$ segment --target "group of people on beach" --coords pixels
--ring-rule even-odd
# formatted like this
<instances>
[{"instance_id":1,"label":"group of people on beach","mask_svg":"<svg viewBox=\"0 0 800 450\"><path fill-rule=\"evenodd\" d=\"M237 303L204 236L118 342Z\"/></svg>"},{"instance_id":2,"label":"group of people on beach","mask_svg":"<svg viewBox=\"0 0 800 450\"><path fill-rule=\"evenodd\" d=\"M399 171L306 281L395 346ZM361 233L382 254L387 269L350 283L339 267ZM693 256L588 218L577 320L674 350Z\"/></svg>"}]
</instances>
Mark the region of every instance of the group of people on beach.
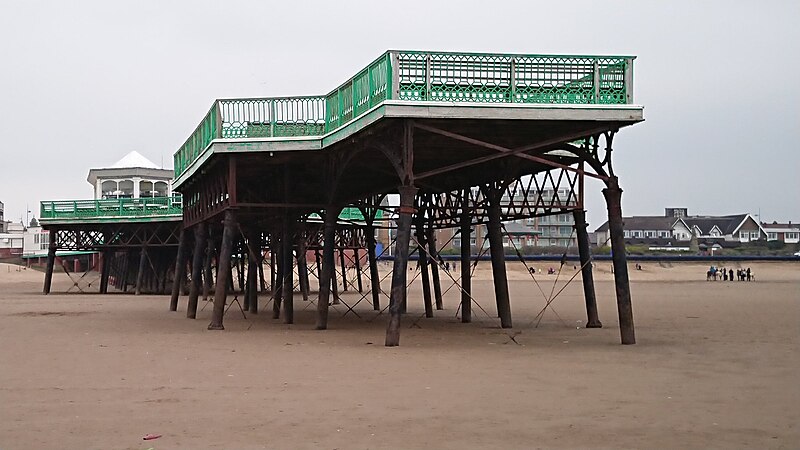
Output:
<instances>
[{"instance_id":1,"label":"group of people on beach","mask_svg":"<svg viewBox=\"0 0 800 450\"><path fill-rule=\"evenodd\" d=\"M707 273L707 280L712 280L734 281L734 270L726 268L718 268L712 265ZM752 281L756 278L749 267L745 269L740 268L736 270L736 279L739 281Z\"/></svg>"}]
</instances>

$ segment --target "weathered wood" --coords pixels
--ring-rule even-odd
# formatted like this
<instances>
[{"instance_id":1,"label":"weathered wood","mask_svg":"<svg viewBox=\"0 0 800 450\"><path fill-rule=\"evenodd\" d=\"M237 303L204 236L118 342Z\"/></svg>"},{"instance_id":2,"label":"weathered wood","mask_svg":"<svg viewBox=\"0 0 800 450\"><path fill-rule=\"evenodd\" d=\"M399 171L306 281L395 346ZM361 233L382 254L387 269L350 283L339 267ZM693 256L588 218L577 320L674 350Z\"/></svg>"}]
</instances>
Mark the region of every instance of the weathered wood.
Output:
<instances>
[{"instance_id":1,"label":"weathered wood","mask_svg":"<svg viewBox=\"0 0 800 450\"><path fill-rule=\"evenodd\" d=\"M392 278L392 283L389 306L389 318L385 342L385 346L398 346L400 341L400 326L402 305L405 301L408 257L414 199L417 189L413 186L403 186L399 188L400 194L400 206L397 221L397 232L395 244L395 255Z\"/></svg>"},{"instance_id":2,"label":"weathered wood","mask_svg":"<svg viewBox=\"0 0 800 450\"><path fill-rule=\"evenodd\" d=\"M618 311L620 327L621 341L623 345L635 344L635 334L629 280L628 275L621 204L622 190L619 186L617 177L611 176L607 182L607 187L602 191L606 200L608 212L610 238L611 238L612 255Z\"/></svg>"},{"instance_id":3,"label":"weathered wood","mask_svg":"<svg viewBox=\"0 0 800 450\"><path fill-rule=\"evenodd\" d=\"M231 265L232 243L236 227L235 216L233 210L226 210L224 215L222 241L220 247L218 262L218 267L217 280L215 292L214 305L211 322L208 327L209 330L224 330L223 319L226 304Z\"/></svg>"},{"instance_id":4,"label":"weathered wood","mask_svg":"<svg viewBox=\"0 0 800 450\"><path fill-rule=\"evenodd\" d=\"M49 233L49 238L47 262L43 290L43 294L48 295L51 291L52 279L55 263L57 245L56 241L57 229L51 229Z\"/></svg>"},{"instance_id":5,"label":"weathered wood","mask_svg":"<svg viewBox=\"0 0 800 450\"><path fill-rule=\"evenodd\" d=\"M194 227L194 246L192 256L192 267L191 282L186 317L191 319L195 319L198 305L198 298L203 287L202 274L205 268L204 264L205 256L204 254L207 247L208 234L205 222L199 222Z\"/></svg>"},{"instance_id":6,"label":"weathered wood","mask_svg":"<svg viewBox=\"0 0 800 450\"><path fill-rule=\"evenodd\" d=\"M490 244L490 250L492 266L494 288L498 315L501 321L501 328L511 328L512 325L508 284L505 263L505 258L500 218L501 217L500 204L500 193L492 186L489 201L488 216L489 222L487 226L487 230Z\"/></svg>"},{"instance_id":7,"label":"weathered wood","mask_svg":"<svg viewBox=\"0 0 800 450\"><path fill-rule=\"evenodd\" d=\"M586 219L584 210L580 209L573 211L581 265L582 279L583 288L587 314L587 319L586 328L601 328L602 324L599 319L593 278L590 245L588 236Z\"/></svg>"}]
</instances>

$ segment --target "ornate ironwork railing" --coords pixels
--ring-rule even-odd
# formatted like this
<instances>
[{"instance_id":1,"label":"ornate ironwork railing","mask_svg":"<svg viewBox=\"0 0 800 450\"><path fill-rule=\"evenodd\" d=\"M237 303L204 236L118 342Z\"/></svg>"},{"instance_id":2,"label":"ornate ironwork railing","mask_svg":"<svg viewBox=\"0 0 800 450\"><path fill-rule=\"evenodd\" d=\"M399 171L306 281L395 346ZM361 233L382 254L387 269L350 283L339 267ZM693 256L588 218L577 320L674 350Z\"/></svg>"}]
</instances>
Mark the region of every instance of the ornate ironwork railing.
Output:
<instances>
[{"instance_id":1,"label":"ornate ironwork railing","mask_svg":"<svg viewBox=\"0 0 800 450\"><path fill-rule=\"evenodd\" d=\"M321 136L348 124L385 100L469 103L568 104L594 104L603 105L632 103L633 56L617 56L522 55L407 51L388 51L340 86L324 96L236 99L216 100L207 114L192 134L174 156L175 177L180 176L215 139L260 138Z\"/></svg>"},{"instance_id":2,"label":"ornate ironwork railing","mask_svg":"<svg viewBox=\"0 0 800 450\"><path fill-rule=\"evenodd\" d=\"M108 199L64 201L42 201L40 207L40 219L44 221L53 220L67 220L106 219L120 219L124 220L134 218L182 217L182 197L178 195L171 197Z\"/></svg>"}]
</instances>

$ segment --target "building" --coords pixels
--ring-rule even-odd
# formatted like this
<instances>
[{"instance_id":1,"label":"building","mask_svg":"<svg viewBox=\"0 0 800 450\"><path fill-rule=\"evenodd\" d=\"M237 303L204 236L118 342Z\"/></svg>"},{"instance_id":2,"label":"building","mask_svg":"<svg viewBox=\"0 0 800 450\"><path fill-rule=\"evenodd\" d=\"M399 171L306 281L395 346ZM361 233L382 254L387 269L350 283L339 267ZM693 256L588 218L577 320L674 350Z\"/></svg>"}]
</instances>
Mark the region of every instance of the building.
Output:
<instances>
[{"instance_id":1,"label":"building","mask_svg":"<svg viewBox=\"0 0 800 450\"><path fill-rule=\"evenodd\" d=\"M137 152L132 151L120 160L107 168L91 169L86 180L94 187L94 199L102 199L137 198L172 197L172 184L173 170L162 169Z\"/></svg>"},{"instance_id":2,"label":"building","mask_svg":"<svg viewBox=\"0 0 800 450\"><path fill-rule=\"evenodd\" d=\"M23 251L23 244L25 228L22 223L4 222L3 221L5 230L0 235L0 259L17 258L21 256Z\"/></svg>"},{"instance_id":3,"label":"building","mask_svg":"<svg viewBox=\"0 0 800 450\"><path fill-rule=\"evenodd\" d=\"M767 239L767 231L749 214L743 214L720 216L689 216L687 208L665 208L665 214L661 216L635 216L623 218L626 245L646 245L651 250L683 250L688 251L693 237L697 239L699 249L735 247L743 243ZM607 221L595 231L595 245L600 246L608 245L610 238Z\"/></svg>"},{"instance_id":4,"label":"building","mask_svg":"<svg viewBox=\"0 0 800 450\"><path fill-rule=\"evenodd\" d=\"M770 224L764 223L760 224L766 233L768 242L775 241L783 242L785 244L795 244L800 243L800 225L794 224L790 221L785 224L774 222Z\"/></svg>"}]
</instances>

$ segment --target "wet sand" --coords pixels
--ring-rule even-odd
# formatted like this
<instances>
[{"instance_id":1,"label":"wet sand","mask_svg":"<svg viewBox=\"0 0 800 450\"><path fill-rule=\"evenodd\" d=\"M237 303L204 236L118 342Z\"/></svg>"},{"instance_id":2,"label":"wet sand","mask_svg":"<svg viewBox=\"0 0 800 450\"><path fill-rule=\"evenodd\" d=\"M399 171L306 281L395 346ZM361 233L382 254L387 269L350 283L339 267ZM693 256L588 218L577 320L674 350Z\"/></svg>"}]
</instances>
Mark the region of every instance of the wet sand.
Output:
<instances>
[{"instance_id":1,"label":"wet sand","mask_svg":"<svg viewBox=\"0 0 800 450\"><path fill-rule=\"evenodd\" d=\"M199 311L197 320L185 319L186 297L182 297L178 313L168 313L168 296L40 294L43 274L0 264L0 449L80 449L445 448L797 448L800 444L800 263L752 263L757 282L705 282L706 264L647 264L630 272L638 345L620 346L610 262L597 264L595 277L602 329L586 329L580 275L555 299L536 327L538 315L551 291L557 292L575 271L570 264L559 277L537 274L538 288L520 263L509 264L514 330L498 328L488 263L479 267L473 284L477 303L472 324L461 324L456 315L460 293L451 288L435 318L424 319L419 280L411 287L409 314L403 318L400 348L383 347L386 315L377 316L365 300L355 308L360 319L342 305L331 310L330 330L314 331L314 307L295 294L296 325L271 320L270 310L244 319L235 304L226 316L224 332L207 331L211 306ZM65 274L54 275L54 292L65 292L70 284ZM351 305L361 297L349 290L342 299ZM147 433L162 434L160 440L142 441ZM558 263L533 263L544 269Z\"/></svg>"}]
</instances>

